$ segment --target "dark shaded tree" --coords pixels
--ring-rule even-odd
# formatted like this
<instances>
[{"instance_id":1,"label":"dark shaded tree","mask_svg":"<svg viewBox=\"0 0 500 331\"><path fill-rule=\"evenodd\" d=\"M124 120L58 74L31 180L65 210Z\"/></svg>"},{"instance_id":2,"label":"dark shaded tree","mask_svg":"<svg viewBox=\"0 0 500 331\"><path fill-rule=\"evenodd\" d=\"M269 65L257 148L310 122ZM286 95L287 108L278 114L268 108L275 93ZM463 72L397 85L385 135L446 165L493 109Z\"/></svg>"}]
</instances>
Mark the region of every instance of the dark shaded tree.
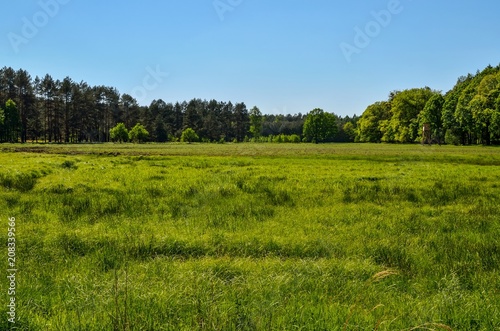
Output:
<instances>
[{"instance_id":1,"label":"dark shaded tree","mask_svg":"<svg viewBox=\"0 0 500 331\"><path fill-rule=\"evenodd\" d=\"M16 103L18 108L20 120L20 138L22 143L26 142L28 138L28 133L33 131L30 127L31 122L30 119L38 117L36 106L36 100L35 95L33 90L33 86L32 79L28 72L20 69L16 73L15 83L17 91L16 96Z\"/></svg>"},{"instance_id":2,"label":"dark shaded tree","mask_svg":"<svg viewBox=\"0 0 500 331\"><path fill-rule=\"evenodd\" d=\"M263 117L261 112L259 108L255 106L250 110L249 114L250 122L250 127L249 131L254 138L258 138L261 136L263 127Z\"/></svg>"},{"instance_id":3,"label":"dark shaded tree","mask_svg":"<svg viewBox=\"0 0 500 331\"><path fill-rule=\"evenodd\" d=\"M3 113L3 123L0 128L1 136L1 140L4 141L13 143L18 141L19 134L21 127L21 123L19 114L17 106L15 102L11 99L8 99L3 109L0 113Z\"/></svg>"},{"instance_id":4,"label":"dark shaded tree","mask_svg":"<svg viewBox=\"0 0 500 331\"><path fill-rule=\"evenodd\" d=\"M245 137L248 135L250 127L250 120L247 108L244 103L237 103L233 109L233 118L235 139L240 142L244 141Z\"/></svg>"}]
</instances>

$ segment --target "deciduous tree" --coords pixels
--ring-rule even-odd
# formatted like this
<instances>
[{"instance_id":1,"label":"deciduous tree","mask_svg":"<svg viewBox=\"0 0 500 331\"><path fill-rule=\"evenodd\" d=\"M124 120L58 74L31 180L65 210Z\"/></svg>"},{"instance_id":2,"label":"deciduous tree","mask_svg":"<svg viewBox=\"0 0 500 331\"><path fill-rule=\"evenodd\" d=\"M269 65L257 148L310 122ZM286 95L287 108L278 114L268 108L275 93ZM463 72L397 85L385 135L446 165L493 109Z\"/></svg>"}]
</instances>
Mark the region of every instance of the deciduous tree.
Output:
<instances>
[{"instance_id":1,"label":"deciduous tree","mask_svg":"<svg viewBox=\"0 0 500 331\"><path fill-rule=\"evenodd\" d=\"M443 127L442 118L442 112L445 101L444 97L440 93L436 93L429 99L419 116L420 120L419 119L420 128L422 128L424 124L430 124L431 132L432 136L435 137L441 141L442 137L442 131Z\"/></svg>"},{"instance_id":2,"label":"deciduous tree","mask_svg":"<svg viewBox=\"0 0 500 331\"><path fill-rule=\"evenodd\" d=\"M21 127L20 118L16 103L12 99L8 99L6 103L3 112L3 117L2 134L2 141L14 142L18 141L19 132Z\"/></svg>"},{"instance_id":3,"label":"deciduous tree","mask_svg":"<svg viewBox=\"0 0 500 331\"><path fill-rule=\"evenodd\" d=\"M358 122L358 133L360 142L381 142L383 135L381 128L382 121L390 120L391 116L391 103L384 101L380 102L377 102L369 106L365 111L361 117Z\"/></svg>"},{"instance_id":4,"label":"deciduous tree","mask_svg":"<svg viewBox=\"0 0 500 331\"><path fill-rule=\"evenodd\" d=\"M181 139L182 142L186 142L190 144L190 143L195 142L199 140L199 136L196 133L192 128L187 128L182 132Z\"/></svg>"},{"instance_id":5,"label":"deciduous tree","mask_svg":"<svg viewBox=\"0 0 500 331\"><path fill-rule=\"evenodd\" d=\"M138 123L130 130L129 135L129 139L131 142L138 143L142 143L146 141L149 137L149 133L143 125L139 123Z\"/></svg>"},{"instance_id":6,"label":"deciduous tree","mask_svg":"<svg viewBox=\"0 0 500 331\"><path fill-rule=\"evenodd\" d=\"M110 137L112 141L121 143L123 142L127 142L129 138L129 133L124 123L118 123L117 125L110 130Z\"/></svg>"},{"instance_id":7,"label":"deciduous tree","mask_svg":"<svg viewBox=\"0 0 500 331\"><path fill-rule=\"evenodd\" d=\"M413 142L418 138L420 130L419 131L420 126L418 122L418 117L420 113L424 108L429 99L436 93L426 86L425 88L405 90L397 94L391 102L391 107L392 117L390 122L391 128L394 133L394 139L396 142L407 143Z\"/></svg>"},{"instance_id":8,"label":"deciduous tree","mask_svg":"<svg viewBox=\"0 0 500 331\"><path fill-rule=\"evenodd\" d=\"M326 142L333 139L337 131L337 127L335 115L330 113L325 112L321 108L316 108L310 112L307 116L304 124L303 133L307 140L316 143Z\"/></svg>"}]
</instances>

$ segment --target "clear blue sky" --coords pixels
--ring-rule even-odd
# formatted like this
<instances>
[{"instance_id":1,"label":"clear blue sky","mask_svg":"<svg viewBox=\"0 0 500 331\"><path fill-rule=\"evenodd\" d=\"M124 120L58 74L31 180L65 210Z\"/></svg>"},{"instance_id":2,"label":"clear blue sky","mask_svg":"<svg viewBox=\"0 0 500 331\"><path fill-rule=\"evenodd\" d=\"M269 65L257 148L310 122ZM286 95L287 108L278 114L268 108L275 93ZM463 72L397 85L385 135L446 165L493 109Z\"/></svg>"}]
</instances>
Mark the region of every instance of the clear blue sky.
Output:
<instances>
[{"instance_id":1,"label":"clear blue sky","mask_svg":"<svg viewBox=\"0 0 500 331\"><path fill-rule=\"evenodd\" d=\"M459 76L500 63L500 1L361 0L145 0L139 1L90 0L3 1L0 29L0 65L26 69L32 76L50 74L57 80L68 76L77 81L85 81L92 85L115 86L120 92L134 95L145 105L157 98L172 102L197 98L246 103L249 108L256 105L265 113L306 113L316 107L342 115L361 114L370 103L386 99L391 90L428 86L434 89L446 91L452 88ZM381 23L377 23L372 13L392 9L391 17L382 15ZM347 58L340 46L348 44L358 49ZM368 41L356 35L356 28L369 32ZM161 74L157 80L148 77L150 70L159 70Z\"/></svg>"}]
</instances>

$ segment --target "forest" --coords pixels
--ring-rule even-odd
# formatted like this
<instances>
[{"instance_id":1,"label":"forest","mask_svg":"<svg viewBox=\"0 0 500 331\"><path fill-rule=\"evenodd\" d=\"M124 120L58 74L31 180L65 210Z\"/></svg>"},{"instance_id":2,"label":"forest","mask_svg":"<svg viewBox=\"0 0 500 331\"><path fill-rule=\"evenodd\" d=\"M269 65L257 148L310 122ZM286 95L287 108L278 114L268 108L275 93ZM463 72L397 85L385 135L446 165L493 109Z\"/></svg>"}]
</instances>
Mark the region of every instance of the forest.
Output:
<instances>
[{"instance_id":1,"label":"forest","mask_svg":"<svg viewBox=\"0 0 500 331\"><path fill-rule=\"evenodd\" d=\"M41 78L37 77L33 79L26 70L3 67L0 72L0 142L84 143L107 142L111 141L110 129L122 122L129 131L139 122L149 133L147 141L154 142L179 141L183 131L189 128L195 131L200 140L204 142L240 142L245 141L286 142L288 137L297 136L302 140L304 122L306 116L302 114L284 115L263 114L256 106L249 110L245 104L201 99L171 103L156 99L148 106L139 105L136 99L127 94L120 94L116 88L104 86L91 86L84 82L77 83L68 77L58 81L48 74ZM339 142L354 140L343 131L344 125L349 122L355 123L357 118L335 116L337 128L334 135L327 140Z\"/></svg>"},{"instance_id":2,"label":"forest","mask_svg":"<svg viewBox=\"0 0 500 331\"><path fill-rule=\"evenodd\" d=\"M360 142L386 142L405 143L420 142L422 138L422 128L424 123L430 124L432 135L440 142L444 142L448 144L462 145L479 144L488 145L500 143L500 66L495 67L489 66L482 71L478 71L475 75L470 74L459 78L453 89L443 95L440 91L432 91L429 87L391 92L387 101L377 102L369 106L358 121L356 129L356 140Z\"/></svg>"},{"instance_id":3,"label":"forest","mask_svg":"<svg viewBox=\"0 0 500 331\"><path fill-rule=\"evenodd\" d=\"M48 74L41 78L37 76L33 79L27 71L5 67L0 70L0 142L86 143L107 142L112 141L112 129L122 122L126 131L133 130L139 124L148 134L140 141L157 142L170 142L181 141L184 130L191 129L195 134L196 140L204 142L287 142L316 141L305 134L305 122L309 113L288 115L263 114L257 106L249 110L244 102L237 103L200 99L171 103L156 99L148 106L140 105L130 94L120 94L115 87L101 86L91 86L85 82L78 83L67 77L62 80L55 79ZM482 71L459 78L456 85L446 94L428 87L390 92L388 100L369 105L361 117L333 115L336 121L327 123L334 128L319 142L360 142L413 143L422 141L422 125L428 123L431 129L433 140L437 142L458 145L482 144L487 145L500 144L500 67L488 66Z\"/></svg>"}]
</instances>

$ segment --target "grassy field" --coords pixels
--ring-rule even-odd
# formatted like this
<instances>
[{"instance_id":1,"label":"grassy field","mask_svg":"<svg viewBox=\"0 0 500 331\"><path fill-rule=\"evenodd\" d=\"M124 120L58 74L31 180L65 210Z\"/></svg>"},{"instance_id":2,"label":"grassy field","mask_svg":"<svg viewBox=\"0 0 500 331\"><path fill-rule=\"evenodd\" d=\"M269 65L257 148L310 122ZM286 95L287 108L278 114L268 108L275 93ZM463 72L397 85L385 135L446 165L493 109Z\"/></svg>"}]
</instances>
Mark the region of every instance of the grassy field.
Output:
<instances>
[{"instance_id":1,"label":"grassy field","mask_svg":"<svg viewBox=\"0 0 500 331\"><path fill-rule=\"evenodd\" d=\"M0 145L0 215L2 223L0 237L7 244L8 217L16 217L17 330L469 330L500 330L500 148L443 146L330 144L326 145L231 144L223 145L106 145ZM7 330L8 278L0 280L0 330ZM4 267L7 271L7 248L3 249Z\"/></svg>"}]
</instances>

